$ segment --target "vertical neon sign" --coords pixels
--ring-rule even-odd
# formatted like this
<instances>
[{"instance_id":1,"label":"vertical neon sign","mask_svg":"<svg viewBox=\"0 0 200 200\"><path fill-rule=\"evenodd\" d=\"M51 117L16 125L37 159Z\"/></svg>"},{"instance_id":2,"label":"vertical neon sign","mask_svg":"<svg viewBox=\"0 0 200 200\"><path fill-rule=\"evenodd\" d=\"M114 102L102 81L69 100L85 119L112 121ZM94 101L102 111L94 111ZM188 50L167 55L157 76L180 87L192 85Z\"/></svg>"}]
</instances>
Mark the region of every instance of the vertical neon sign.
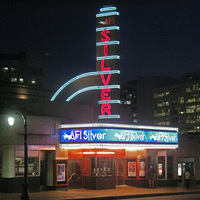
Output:
<instances>
[{"instance_id":1,"label":"vertical neon sign","mask_svg":"<svg viewBox=\"0 0 200 200\"><path fill-rule=\"evenodd\" d=\"M120 100L119 102L120 97L119 95L120 93L119 74L115 74L109 73L112 70L119 70L119 33L118 18L119 14L116 10L116 7L105 7L100 9L100 13L96 15L96 22L97 26L96 30L97 64L97 71L108 71L108 72L107 74L100 74L99 86L102 86L100 92L100 96L98 116L99 119L120 119L119 111L120 112L119 106ZM111 89L111 85L115 85L117 89Z\"/></svg>"}]
</instances>

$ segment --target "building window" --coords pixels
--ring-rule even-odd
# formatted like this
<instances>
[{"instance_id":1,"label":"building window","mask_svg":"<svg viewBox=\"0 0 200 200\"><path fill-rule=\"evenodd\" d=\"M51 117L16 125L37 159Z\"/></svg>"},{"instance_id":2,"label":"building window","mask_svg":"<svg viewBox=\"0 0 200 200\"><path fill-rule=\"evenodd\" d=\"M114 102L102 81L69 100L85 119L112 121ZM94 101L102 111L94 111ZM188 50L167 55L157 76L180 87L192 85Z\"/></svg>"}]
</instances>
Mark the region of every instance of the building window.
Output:
<instances>
[{"instance_id":1,"label":"building window","mask_svg":"<svg viewBox=\"0 0 200 200\"><path fill-rule=\"evenodd\" d=\"M196 91L200 91L200 83L197 83L196 86Z\"/></svg>"},{"instance_id":2,"label":"building window","mask_svg":"<svg viewBox=\"0 0 200 200\"><path fill-rule=\"evenodd\" d=\"M194 105L190 106L187 106L186 109L186 113L192 113L196 112L196 106Z\"/></svg>"},{"instance_id":3,"label":"building window","mask_svg":"<svg viewBox=\"0 0 200 200\"><path fill-rule=\"evenodd\" d=\"M154 94L154 98L160 98L166 96L170 95L169 94L169 91L165 91L167 92L158 93Z\"/></svg>"},{"instance_id":4,"label":"building window","mask_svg":"<svg viewBox=\"0 0 200 200\"><path fill-rule=\"evenodd\" d=\"M126 105L130 105L131 103L131 101L124 101L125 106Z\"/></svg>"},{"instance_id":5,"label":"building window","mask_svg":"<svg viewBox=\"0 0 200 200\"><path fill-rule=\"evenodd\" d=\"M134 118L133 123L137 124L137 122L138 122L136 118L135 120Z\"/></svg>"},{"instance_id":6,"label":"building window","mask_svg":"<svg viewBox=\"0 0 200 200\"><path fill-rule=\"evenodd\" d=\"M157 114L155 113L154 115L156 118L156 114L158 116L157 117L166 116L168 116L170 113L170 109L164 109L164 108L160 110L160 113L158 110Z\"/></svg>"},{"instance_id":7,"label":"building window","mask_svg":"<svg viewBox=\"0 0 200 200\"><path fill-rule=\"evenodd\" d=\"M186 103L192 103L196 101L195 96L195 94L191 96L187 99Z\"/></svg>"},{"instance_id":8,"label":"building window","mask_svg":"<svg viewBox=\"0 0 200 200\"><path fill-rule=\"evenodd\" d=\"M170 122L168 121L159 121L159 123L158 121L156 125L163 126L170 125Z\"/></svg>"},{"instance_id":9,"label":"building window","mask_svg":"<svg viewBox=\"0 0 200 200\"><path fill-rule=\"evenodd\" d=\"M6 71L7 73L9 68L6 66L2 68L2 70L5 74Z\"/></svg>"},{"instance_id":10,"label":"building window","mask_svg":"<svg viewBox=\"0 0 200 200\"><path fill-rule=\"evenodd\" d=\"M187 87L186 90L187 93L195 91L195 84L192 85Z\"/></svg>"},{"instance_id":11,"label":"building window","mask_svg":"<svg viewBox=\"0 0 200 200\"><path fill-rule=\"evenodd\" d=\"M161 101L163 102L158 102L157 105L157 107L169 106L169 102L167 101Z\"/></svg>"},{"instance_id":12,"label":"building window","mask_svg":"<svg viewBox=\"0 0 200 200\"><path fill-rule=\"evenodd\" d=\"M17 78L11 78L11 82L17 82Z\"/></svg>"},{"instance_id":13,"label":"building window","mask_svg":"<svg viewBox=\"0 0 200 200\"><path fill-rule=\"evenodd\" d=\"M186 122L187 124L196 123L196 116L187 116L186 118Z\"/></svg>"},{"instance_id":14,"label":"building window","mask_svg":"<svg viewBox=\"0 0 200 200\"><path fill-rule=\"evenodd\" d=\"M25 82L23 80L23 78L19 78L19 82L21 83Z\"/></svg>"},{"instance_id":15,"label":"building window","mask_svg":"<svg viewBox=\"0 0 200 200\"><path fill-rule=\"evenodd\" d=\"M37 157L30 157L32 158L28 158L28 175L39 175L39 158ZM24 157L16 157L15 160L15 171L16 175L24 175Z\"/></svg>"},{"instance_id":16,"label":"building window","mask_svg":"<svg viewBox=\"0 0 200 200\"><path fill-rule=\"evenodd\" d=\"M184 102L184 97L179 97L178 100L179 104L185 103Z\"/></svg>"},{"instance_id":17,"label":"building window","mask_svg":"<svg viewBox=\"0 0 200 200\"><path fill-rule=\"evenodd\" d=\"M200 112L200 105L196 105L196 112Z\"/></svg>"},{"instance_id":18,"label":"building window","mask_svg":"<svg viewBox=\"0 0 200 200\"><path fill-rule=\"evenodd\" d=\"M196 102L199 102L200 100L200 95L198 94L196 94Z\"/></svg>"},{"instance_id":19,"label":"building window","mask_svg":"<svg viewBox=\"0 0 200 200\"><path fill-rule=\"evenodd\" d=\"M15 72L16 70L16 68L12 67L11 68L11 72Z\"/></svg>"},{"instance_id":20,"label":"building window","mask_svg":"<svg viewBox=\"0 0 200 200\"><path fill-rule=\"evenodd\" d=\"M131 93L127 95L127 98L132 98L133 96Z\"/></svg>"},{"instance_id":21,"label":"building window","mask_svg":"<svg viewBox=\"0 0 200 200\"><path fill-rule=\"evenodd\" d=\"M196 118L196 122L199 123L200 121L200 115L197 115Z\"/></svg>"},{"instance_id":22,"label":"building window","mask_svg":"<svg viewBox=\"0 0 200 200\"><path fill-rule=\"evenodd\" d=\"M196 126L192 127L187 128L187 133L196 133L197 132L196 127Z\"/></svg>"}]
</instances>

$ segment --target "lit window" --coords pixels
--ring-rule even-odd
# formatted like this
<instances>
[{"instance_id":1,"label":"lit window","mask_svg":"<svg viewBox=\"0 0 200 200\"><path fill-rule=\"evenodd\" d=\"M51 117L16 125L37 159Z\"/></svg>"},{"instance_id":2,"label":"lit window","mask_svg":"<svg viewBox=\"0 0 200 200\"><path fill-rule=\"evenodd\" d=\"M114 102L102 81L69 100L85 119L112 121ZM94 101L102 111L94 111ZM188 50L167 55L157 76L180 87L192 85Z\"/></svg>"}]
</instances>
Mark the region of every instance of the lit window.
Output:
<instances>
[{"instance_id":1,"label":"lit window","mask_svg":"<svg viewBox=\"0 0 200 200\"><path fill-rule=\"evenodd\" d=\"M187 125L188 124L196 123L196 116L187 116L186 121Z\"/></svg>"},{"instance_id":2,"label":"lit window","mask_svg":"<svg viewBox=\"0 0 200 200\"><path fill-rule=\"evenodd\" d=\"M200 115L197 115L196 122L198 122L199 124L200 120Z\"/></svg>"},{"instance_id":3,"label":"lit window","mask_svg":"<svg viewBox=\"0 0 200 200\"><path fill-rule=\"evenodd\" d=\"M196 108L195 105L191 105L193 106L187 106L186 109L186 113L192 113L196 112Z\"/></svg>"},{"instance_id":4,"label":"lit window","mask_svg":"<svg viewBox=\"0 0 200 200\"><path fill-rule=\"evenodd\" d=\"M36 81L34 80L31 81L32 84L36 84Z\"/></svg>"},{"instance_id":5,"label":"lit window","mask_svg":"<svg viewBox=\"0 0 200 200\"><path fill-rule=\"evenodd\" d=\"M17 71L16 70L16 68L12 67L11 68L11 72Z\"/></svg>"},{"instance_id":6,"label":"lit window","mask_svg":"<svg viewBox=\"0 0 200 200\"><path fill-rule=\"evenodd\" d=\"M11 82L17 82L17 78L11 78Z\"/></svg>"},{"instance_id":7,"label":"lit window","mask_svg":"<svg viewBox=\"0 0 200 200\"><path fill-rule=\"evenodd\" d=\"M131 101L124 101L124 104L130 105L131 103Z\"/></svg>"},{"instance_id":8,"label":"lit window","mask_svg":"<svg viewBox=\"0 0 200 200\"><path fill-rule=\"evenodd\" d=\"M38 175L39 173L39 158L37 157L30 157L32 158L28 158L28 175ZM24 173L24 158L22 157L19 157L15 158L15 171L16 175L23 175Z\"/></svg>"},{"instance_id":9,"label":"lit window","mask_svg":"<svg viewBox=\"0 0 200 200\"><path fill-rule=\"evenodd\" d=\"M8 71L8 67L3 67L3 72L7 72Z\"/></svg>"},{"instance_id":10,"label":"lit window","mask_svg":"<svg viewBox=\"0 0 200 200\"><path fill-rule=\"evenodd\" d=\"M132 98L132 94L128 94L127 97L128 98Z\"/></svg>"},{"instance_id":11,"label":"lit window","mask_svg":"<svg viewBox=\"0 0 200 200\"><path fill-rule=\"evenodd\" d=\"M137 123L137 119L135 119L134 118L133 123Z\"/></svg>"},{"instance_id":12,"label":"lit window","mask_svg":"<svg viewBox=\"0 0 200 200\"><path fill-rule=\"evenodd\" d=\"M23 83L23 78L19 78L19 82L22 83Z\"/></svg>"},{"instance_id":13,"label":"lit window","mask_svg":"<svg viewBox=\"0 0 200 200\"><path fill-rule=\"evenodd\" d=\"M178 101L180 104L184 103L184 97L180 97L179 96Z\"/></svg>"}]
</instances>

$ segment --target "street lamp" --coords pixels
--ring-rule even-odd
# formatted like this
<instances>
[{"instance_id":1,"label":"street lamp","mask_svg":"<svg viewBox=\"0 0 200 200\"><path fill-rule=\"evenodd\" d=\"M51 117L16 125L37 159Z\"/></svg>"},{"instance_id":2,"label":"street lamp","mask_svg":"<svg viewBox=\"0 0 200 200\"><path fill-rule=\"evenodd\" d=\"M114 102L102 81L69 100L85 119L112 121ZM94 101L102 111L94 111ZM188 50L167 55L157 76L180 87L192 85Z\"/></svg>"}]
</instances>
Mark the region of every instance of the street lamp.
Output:
<instances>
[{"instance_id":1,"label":"street lamp","mask_svg":"<svg viewBox=\"0 0 200 200\"><path fill-rule=\"evenodd\" d=\"M27 124L26 115L24 115L20 112L19 111L15 111L15 112L20 114L24 121L24 178L23 189L21 197L21 200L29 200L29 196L28 192L29 188L28 177L27 179L28 173L28 153L27 136ZM8 123L11 127L14 123L14 119L13 117L9 117L8 119Z\"/></svg>"}]
</instances>

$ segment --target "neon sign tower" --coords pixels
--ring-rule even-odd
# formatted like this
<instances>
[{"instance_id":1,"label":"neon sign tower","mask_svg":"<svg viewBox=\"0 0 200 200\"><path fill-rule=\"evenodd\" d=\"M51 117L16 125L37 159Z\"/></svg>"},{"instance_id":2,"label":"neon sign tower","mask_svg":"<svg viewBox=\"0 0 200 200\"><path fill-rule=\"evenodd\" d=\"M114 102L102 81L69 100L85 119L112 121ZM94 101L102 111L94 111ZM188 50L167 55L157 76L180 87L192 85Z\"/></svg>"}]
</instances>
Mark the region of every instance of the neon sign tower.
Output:
<instances>
[{"instance_id":1,"label":"neon sign tower","mask_svg":"<svg viewBox=\"0 0 200 200\"><path fill-rule=\"evenodd\" d=\"M100 13L96 15L96 70L102 72L106 70L107 74L101 74L100 77L99 87L102 87L99 91L98 99L98 119L102 120L106 119L120 119L120 71L119 71L120 67L119 44L120 44L119 39L119 12L116 11L116 7L104 7L100 9ZM112 73L117 70L119 73Z\"/></svg>"}]
</instances>

